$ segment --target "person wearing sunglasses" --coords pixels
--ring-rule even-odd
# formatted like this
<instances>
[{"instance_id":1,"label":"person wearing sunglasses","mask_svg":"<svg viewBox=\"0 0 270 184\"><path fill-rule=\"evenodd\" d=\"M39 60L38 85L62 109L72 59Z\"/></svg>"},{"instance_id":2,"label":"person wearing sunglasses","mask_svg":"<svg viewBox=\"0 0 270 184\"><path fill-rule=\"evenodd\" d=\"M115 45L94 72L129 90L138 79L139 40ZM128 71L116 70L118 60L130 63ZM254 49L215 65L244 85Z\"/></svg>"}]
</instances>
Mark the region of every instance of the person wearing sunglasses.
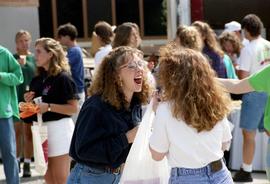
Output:
<instances>
[{"instance_id":1,"label":"person wearing sunglasses","mask_svg":"<svg viewBox=\"0 0 270 184\"><path fill-rule=\"evenodd\" d=\"M109 53L103 60L99 67L89 91L89 97L84 104L81 110L75 127L70 150L70 156L76 161L76 165L72 170L67 183L70 184L76 183L81 184L87 183L96 184L110 184L119 183L121 167L125 162L138 129L138 124L142 118L142 110L141 105L147 103L151 92L146 75L146 64L143 60L142 52L134 48L124 46L120 46Z\"/></svg>"}]
</instances>

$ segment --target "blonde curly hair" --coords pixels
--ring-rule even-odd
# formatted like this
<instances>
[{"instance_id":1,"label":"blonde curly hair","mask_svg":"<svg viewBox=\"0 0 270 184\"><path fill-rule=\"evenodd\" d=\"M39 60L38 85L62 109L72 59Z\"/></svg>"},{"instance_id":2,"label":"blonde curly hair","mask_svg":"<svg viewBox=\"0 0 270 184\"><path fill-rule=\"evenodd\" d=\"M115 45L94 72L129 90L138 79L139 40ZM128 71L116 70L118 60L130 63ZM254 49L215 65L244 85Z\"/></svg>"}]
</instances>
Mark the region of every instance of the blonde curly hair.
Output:
<instances>
[{"instance_id":1,"label":"blonde curly hair","mask_svg":"<svg viewBox=\"0 0 270 184\"><path fill-rule=\"evenodd\" d=\"M202 39L200 38L200 34L196 28L189 26L179 26L177 30L177 34L176 35L178 39L176 40L179 41L179 45L184 46L182 47L193 49L199 51L203 50L202 49Z\"/></svg>"},{"instance_id":2,"label":"blonde curly hair","mask_svg":"<svg viewBox=\"0 0 270 184\"><path fill-rule=\"evenodd\" d=\"M126 46L121 46L116 48L107 55L103 60L98 69L94 78L93 82L88 90L88 95L101 95L102 99L113 106L117 109L121 109L122 107L127 108L129 103L127 102L123 91L121 86L121 82L119 76L119 68L130 61L135 55L141 58L143 57L143 53L135 48L133 48ZM140 92L136 92L132 95L139 99L142 104L147 104L151 91L150 86L146 76L143 78L142 91Z\"/></svg>"},{"instance_id":3,"label":"blonde curly hair","mask_svg":"<svg viewBox=\"0 0 270 184\"><path fill-rule=\"evenodd\" d=\"M65 71L70 73L70 69L69 64L66 57L63 49L60 43L57 41L51 38L39 38L41 39L37 39L35 43L35 46L39 45L45 49L47 53L51 52L52 53L52 57L50 62L48 72L48 76L55 76L60 73L60 72ZM43 68L39 67L37 69L37 73L39 74L43 72L44 70Z\"/></svg>"},{"instance_id":4,"label":"blonde curly hair","mask_svg":"<svg viewBox=\"0 0 270 184\"><path fill-rule=\"evenodd\" d=\"M160 66L158 75L159 77L159 83L163 89L163 100L164 100L171 104L172 109L171 110L173 117L184 120L186 124L190 125L199 132L206 130L207 131L211 130L214 126L228 114L229 110L230 99L221 85L215 79L215 74L205 57L199 52L188 48L175 49L170 46L166 46L161 49Z\"/></svg>"}]
</instances>

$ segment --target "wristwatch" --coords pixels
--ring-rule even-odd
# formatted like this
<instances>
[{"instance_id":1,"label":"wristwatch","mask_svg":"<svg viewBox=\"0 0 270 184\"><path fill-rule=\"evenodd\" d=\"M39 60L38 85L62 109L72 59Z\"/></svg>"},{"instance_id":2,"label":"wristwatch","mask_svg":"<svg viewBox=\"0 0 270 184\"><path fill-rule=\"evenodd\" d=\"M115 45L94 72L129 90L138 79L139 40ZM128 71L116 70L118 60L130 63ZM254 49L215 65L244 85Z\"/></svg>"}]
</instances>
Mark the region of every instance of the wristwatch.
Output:
<instances>
[{"instance_id":1,"label":"wristwatch","mask_svg":"<svg viewBox=\"0 0 270 184\"><path fill-rule=\"evenodd\" d=\"M50 113L51 111L51 105L52 104L48 103L48 109L47 109Z\"/></svg>"}]
</instances>

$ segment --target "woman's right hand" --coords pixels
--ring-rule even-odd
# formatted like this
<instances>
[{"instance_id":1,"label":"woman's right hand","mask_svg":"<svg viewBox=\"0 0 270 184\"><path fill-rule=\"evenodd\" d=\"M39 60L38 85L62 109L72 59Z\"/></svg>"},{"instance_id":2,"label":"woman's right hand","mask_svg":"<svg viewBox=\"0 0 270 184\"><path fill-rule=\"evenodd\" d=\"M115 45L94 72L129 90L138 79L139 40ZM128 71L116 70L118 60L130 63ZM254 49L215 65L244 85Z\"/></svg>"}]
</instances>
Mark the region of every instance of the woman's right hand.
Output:
<instances>
[{"instance_id":1,"label":"woman's right hand","mask_svg":"<svg viewBox=\"0 0 270 184\"><path fill-rule=\"evenodd\" d=\"M126 134L127 140L128 138L128 143L133 143L138 129L140 127L138 126L135 127L127 132Z\"/></svg>"},{"instance_id":2,"label":"woman's right hand","mask_svg":"<svg viewBox=\"0 0 270 184\"><path fill-rule=\"evenodd\" d=\"M35 96L35 92L31 91L24 93L24 98L25 102L31 102Z\"/></svg>"}]
</instances>

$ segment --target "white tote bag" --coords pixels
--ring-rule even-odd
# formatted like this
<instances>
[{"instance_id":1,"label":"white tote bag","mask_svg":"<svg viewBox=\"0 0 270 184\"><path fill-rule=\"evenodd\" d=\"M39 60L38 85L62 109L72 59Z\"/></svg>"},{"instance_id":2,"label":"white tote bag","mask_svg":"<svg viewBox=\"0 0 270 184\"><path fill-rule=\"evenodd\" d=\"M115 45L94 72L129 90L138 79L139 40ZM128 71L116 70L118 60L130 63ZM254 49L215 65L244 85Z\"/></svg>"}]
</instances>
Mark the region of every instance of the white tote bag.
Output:
<instances>
[{"instance_id":1,"label":"white tote bag","mask_svg":"<svg viewBox=\"0 0 270 184\"><path fill-rule=\"evenodd\" d=\"M31 126L32 136L33 141L34 159L35 170L42 175L46 175L45 174L47 170L48 158L48 137L47 126L43 125L42 118L42 114L39 113L38 112L37 117L38 122L33 122L33 126ZM41 102L39 101L40 102L35 102L37 103Z\"/></svg>"},{"instance_id":2,"label":"white tote bag","mask_svg":"<svg viewBox=\"0 0 270 184\"><path fill-rule=\"evenodd\" d=\"M151 134L152 122L154 117L154 113L152 109L152 101L147 107L146 111L141 122L134 141L126 161L123 172L121 177L120 184L167 184L169 179L169 168L166 157L161 161L154 161L152 158L151 153L149 149L149 138Z\"/></svg>"}]
</instances>

